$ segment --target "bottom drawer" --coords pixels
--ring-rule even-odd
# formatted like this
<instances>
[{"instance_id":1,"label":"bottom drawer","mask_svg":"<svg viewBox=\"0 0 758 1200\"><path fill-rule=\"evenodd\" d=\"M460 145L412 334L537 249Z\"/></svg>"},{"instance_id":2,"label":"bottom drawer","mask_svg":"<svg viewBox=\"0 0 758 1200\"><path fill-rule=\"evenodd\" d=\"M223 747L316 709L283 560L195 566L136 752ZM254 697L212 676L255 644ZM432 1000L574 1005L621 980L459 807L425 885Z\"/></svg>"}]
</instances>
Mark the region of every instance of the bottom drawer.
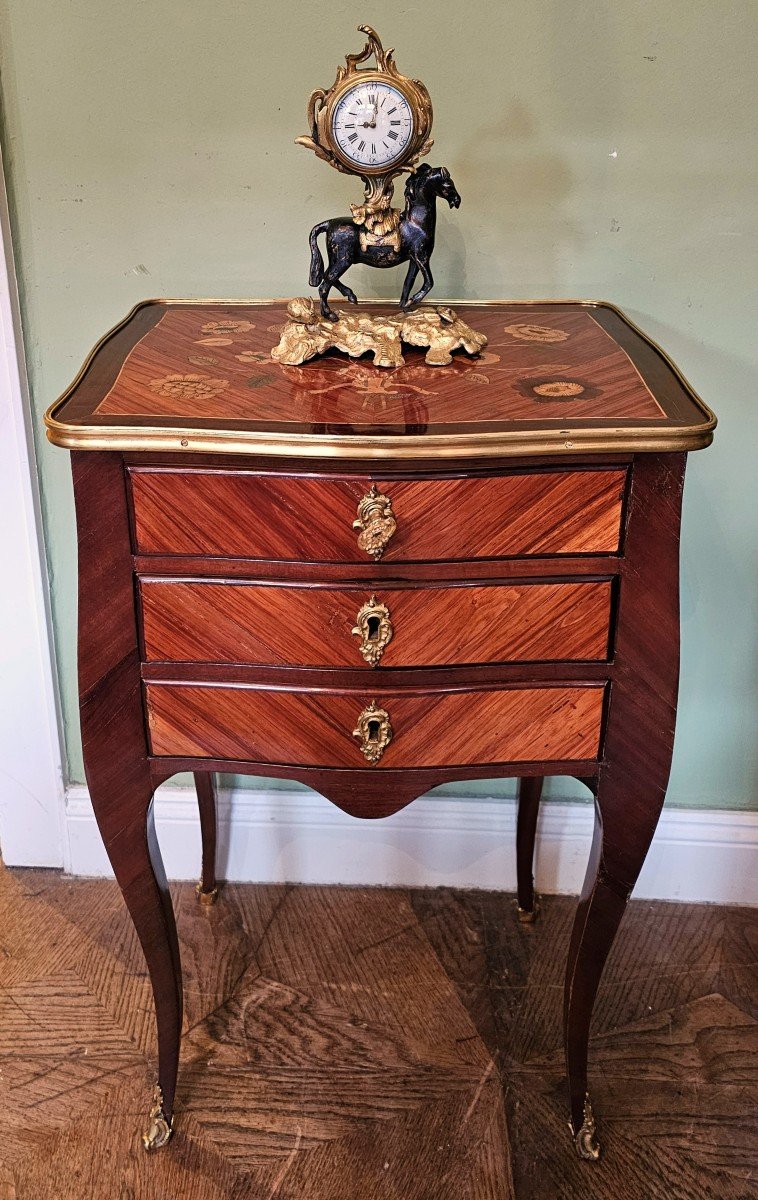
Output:
<instances>
[{"instance_id":1,"label":"bottom drawer","mask_svg":"<svg viewBox=\"0 0 758 1200\"><path fill-rule=\"evenodd\" d=\"M434 767L534 761L590 760L598 757L605 684L538 686L472 690L403 690L339 691L283 690L256 686L165 683L146 684L146 696L152 754L185 758L199 757L317 767Z\"/></svg>"}]
</instances>

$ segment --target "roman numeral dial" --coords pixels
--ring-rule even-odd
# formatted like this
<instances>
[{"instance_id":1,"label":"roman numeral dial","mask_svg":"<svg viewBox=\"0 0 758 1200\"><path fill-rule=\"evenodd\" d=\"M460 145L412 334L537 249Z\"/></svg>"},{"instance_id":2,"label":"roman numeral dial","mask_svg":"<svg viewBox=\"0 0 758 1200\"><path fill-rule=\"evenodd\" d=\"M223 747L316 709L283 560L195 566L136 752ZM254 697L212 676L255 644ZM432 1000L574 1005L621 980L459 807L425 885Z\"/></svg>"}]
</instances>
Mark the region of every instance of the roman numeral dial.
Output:
<instances>
[{"instance_id":1,"label":"roman numeral dial","mask_svg":"<svg viewBox=\"0 0 758 1200\"><path fill-rule=\"evenodd\" d=\"M407 99L399 89L388 83L373 81L359 81L341 96L334 109L332 117L332 136L343 157L358 168L365 167L371 170L392 165L402 159L412 140L414 129L413 113Z\"/></svg>"}]
</instances>

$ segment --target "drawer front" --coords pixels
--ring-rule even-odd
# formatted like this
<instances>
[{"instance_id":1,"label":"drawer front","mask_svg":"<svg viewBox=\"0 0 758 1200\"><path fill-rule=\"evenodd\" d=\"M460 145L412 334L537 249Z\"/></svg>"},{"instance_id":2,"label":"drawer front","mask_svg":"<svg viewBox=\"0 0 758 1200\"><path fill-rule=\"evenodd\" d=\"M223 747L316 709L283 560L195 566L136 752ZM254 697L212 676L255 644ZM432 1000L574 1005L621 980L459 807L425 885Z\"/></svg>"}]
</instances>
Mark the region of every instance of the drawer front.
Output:
<instances>
[{"instance_id":1,"label":"drawer front","mask_svg":"<svg viewBox=\"0 0 758 1200\"><path fill-rule=\"evenodd\" d=\"M216 686L197 684L146 684L146 696L152 754L185 758L201 757L300 766L402 768L477 765L514 762L589 760L599 755L604 685L511 688L471 691L378 690L370 692L289 691L241 686Z\"/></svg>"},{"instance_id":2,"label":"drawer front","mask_svg":"<svg viewBox=\"0 0 758 1200\"><path fill-rule=\"evenodd\" d=\"M245 471L169 470L138 468L130 470L136 550L148 554L197 555L308 562L411 561L493 558L538 554L616 553L619 543L625 469L554 470L512 475L422 480L370 480L364 477L326 478L260 475Z\"/></svg>"},{"instance_id":3,"label":"drawer front","mask_svg":"<svg viewBox=\"0 0 758 1200\"><path fill-rule=\"evenodd\" d=\"M611 598L611 585L608 581L445 586L416 588L343 588L269 585L226 581L141 579L140 586L145 654L149 661L196 661L267 665L345 667L413 667L515 662L605 660L608 654Z\"/></svg>"}]
</instances>

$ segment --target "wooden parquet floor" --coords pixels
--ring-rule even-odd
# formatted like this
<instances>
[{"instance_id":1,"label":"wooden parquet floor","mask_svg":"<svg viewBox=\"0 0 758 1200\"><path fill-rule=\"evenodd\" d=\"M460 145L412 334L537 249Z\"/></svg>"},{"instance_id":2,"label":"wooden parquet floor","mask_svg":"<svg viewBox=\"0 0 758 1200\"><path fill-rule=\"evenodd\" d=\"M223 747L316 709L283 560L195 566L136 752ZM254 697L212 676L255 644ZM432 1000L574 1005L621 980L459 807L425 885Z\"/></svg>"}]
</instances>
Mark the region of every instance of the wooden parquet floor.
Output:
<instances>
[{"instance_id":1,"label":"wooden parquet floor","mask_svg":"<svg viewBox=\"0 0 758 1200\"><path fill-rule=\"evenodd\" d=\"M728 1200L758 1197L758 912L744 909L632 902L608 968L593 1023L590 1078L605 1154L598 1166L576 1159L567 1133L560 1030L562 974L574 902L547 897L535 927L516 922L512 897L491 893L227 885L214 909L199 907L189 884L174 889L187 991L176 1134L169 1148L148 1156L138 1144L154 1076L152 1001L141 952L114 883L68 880L53 872L0 870L0 1200L550 1200Z\"/></svg>"}]
</instances>

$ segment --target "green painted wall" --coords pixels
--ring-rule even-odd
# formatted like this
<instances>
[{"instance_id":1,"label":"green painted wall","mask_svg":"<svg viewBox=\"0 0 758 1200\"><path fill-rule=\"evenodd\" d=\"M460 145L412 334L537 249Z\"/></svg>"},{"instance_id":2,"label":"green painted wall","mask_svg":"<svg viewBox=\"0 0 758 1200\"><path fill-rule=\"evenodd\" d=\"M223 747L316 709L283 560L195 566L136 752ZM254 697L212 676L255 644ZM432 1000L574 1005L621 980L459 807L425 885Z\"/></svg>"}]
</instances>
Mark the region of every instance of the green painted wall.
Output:
<instances>
[{"instance_id":1,"label":"green painted wall","mask_svg":"<svg viewBox=\"0 0 758 1200\"><path fill-rule=\"evenodd\" d=\"M398 51L400 69L424 78L434 99L436 145L431 158L449 165L464 200L459 213L442 213L435 262L437 294L465 297L603 297L617 302L668 350L721 419L714 447L690 458L683 531L683 669L680 714L670 800L676 804L750 808L756 792L755 560L755 454L758 197L758 6L753 0L719 5L705 0L532 0L529 4L385 1L379 6L228 0L153 0L122 4L92 0L6 0L0 15L3 133L36 418L72 378L93 342L138 300L147 296L277 296L302 293L308 268L307 233L314 220L345 210L355 186L292 142L305 128L305 103L312 86L328 86L343 54L362 44L354 26L369 19ZM40 440L39 454L71 779L83 778L75 705L75 543L68 456ZM357 290L399 289L399 278L364 271Z\"/></svg>"}]
</instances>

